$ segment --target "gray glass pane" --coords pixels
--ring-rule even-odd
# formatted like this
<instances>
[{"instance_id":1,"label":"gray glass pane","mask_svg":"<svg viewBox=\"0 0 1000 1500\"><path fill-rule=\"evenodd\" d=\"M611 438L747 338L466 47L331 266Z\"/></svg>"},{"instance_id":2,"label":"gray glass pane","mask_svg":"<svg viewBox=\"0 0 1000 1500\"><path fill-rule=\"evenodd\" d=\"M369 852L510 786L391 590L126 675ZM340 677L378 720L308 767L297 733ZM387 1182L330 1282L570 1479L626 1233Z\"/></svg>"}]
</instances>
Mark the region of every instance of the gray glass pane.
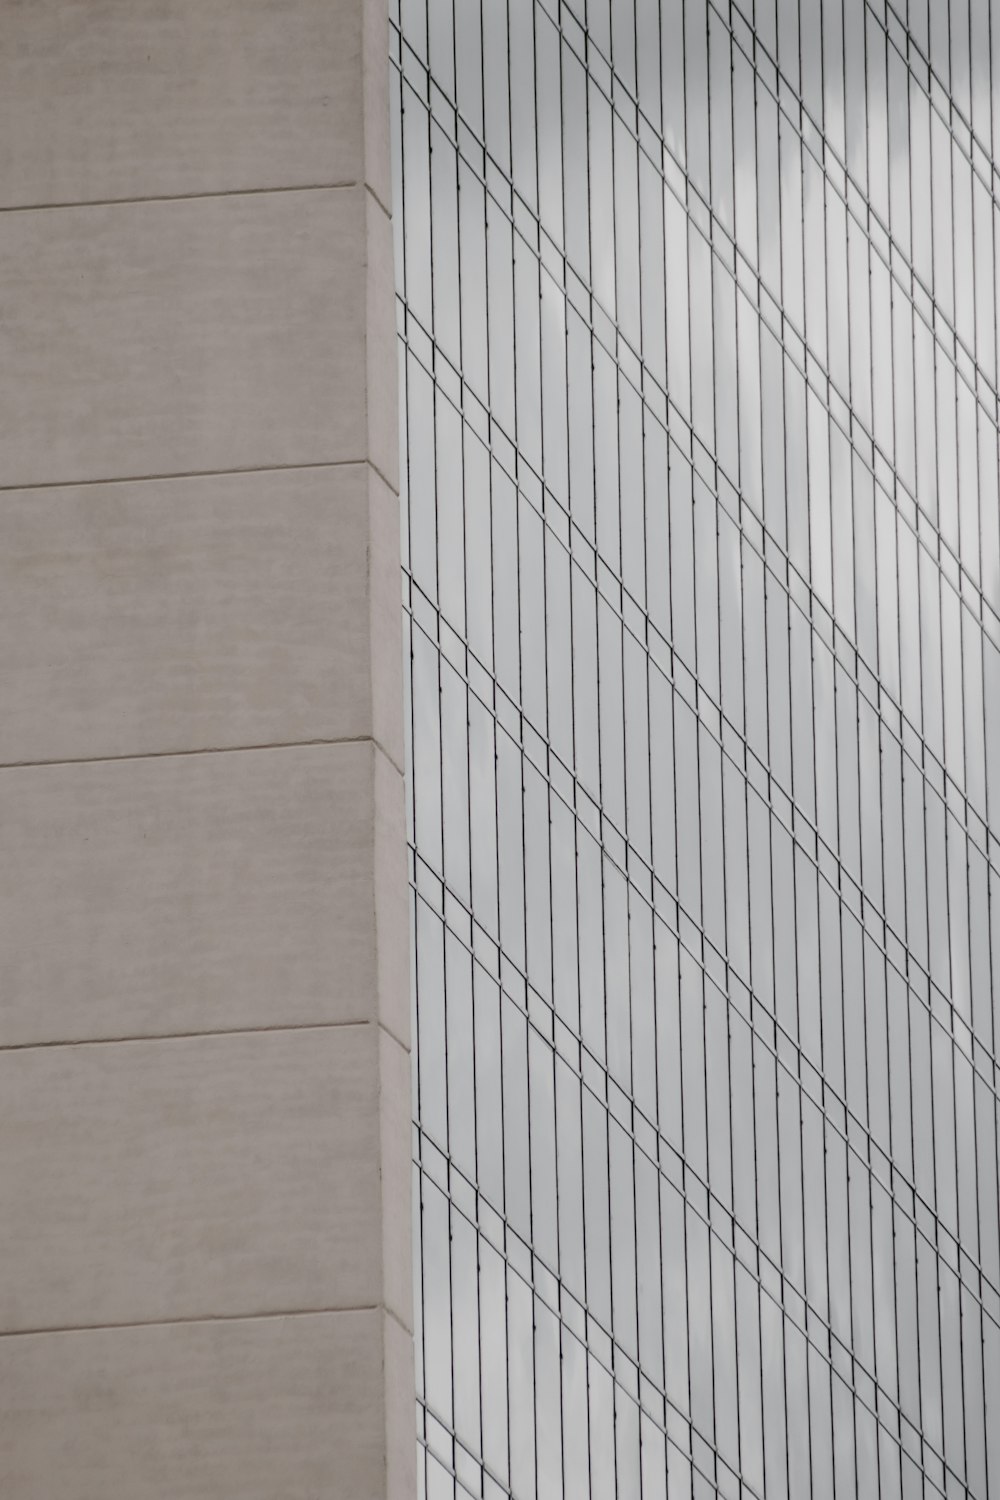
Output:
<instances>
[{"instance_id":1,"label":"gray glass pane","mask_svg":"<svg viewBox=\"0 0 1000 1500\"><path fill-rule=\"evenodd\" d=\"M1000 232L1000 28L988 0L731 0L408 0L391 18L410 823L414 906L416 1283L421 1496L524 1500L966 1496L981 1500L1000 1486L1000 1155L995 1008L1000 969L1000 514L996 321Z\"/></svg>"}]
</instances>

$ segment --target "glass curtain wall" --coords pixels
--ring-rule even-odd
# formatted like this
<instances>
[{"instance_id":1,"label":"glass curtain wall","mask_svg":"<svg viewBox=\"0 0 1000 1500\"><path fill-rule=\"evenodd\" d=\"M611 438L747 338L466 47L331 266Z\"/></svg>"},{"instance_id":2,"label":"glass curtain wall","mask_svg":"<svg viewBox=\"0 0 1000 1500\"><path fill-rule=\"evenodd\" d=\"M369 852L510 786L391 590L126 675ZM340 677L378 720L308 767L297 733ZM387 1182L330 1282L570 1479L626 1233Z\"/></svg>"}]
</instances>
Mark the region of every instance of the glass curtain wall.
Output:
<instances>
[{"instance_id":1,"label":"glass curtain wall","mask_svg":"<svg viewBox=\"0 0 1000 1500\"><path fill-rule=\"evenodd\" d=\"M419 1493L423 1500L884 1499L1000 1496L1000 1248L997 1069L1000 974L1000 560L997 333L1000 203L1000 11L982 0L390 0L414 991L414 1197Z\"/></svg>"}]
</instances>

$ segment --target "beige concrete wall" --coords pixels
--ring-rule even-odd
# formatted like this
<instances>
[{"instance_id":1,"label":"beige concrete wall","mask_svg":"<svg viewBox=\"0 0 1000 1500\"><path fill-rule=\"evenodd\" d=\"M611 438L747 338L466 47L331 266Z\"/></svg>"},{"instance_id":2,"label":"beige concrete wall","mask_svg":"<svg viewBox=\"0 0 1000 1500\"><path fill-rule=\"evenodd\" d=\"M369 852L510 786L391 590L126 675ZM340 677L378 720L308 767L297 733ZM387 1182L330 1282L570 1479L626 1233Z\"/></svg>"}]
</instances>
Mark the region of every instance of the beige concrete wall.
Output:
<instances>
[{"instance_id":1,"label":"beige concrete wall","mask_svg":"<svg viewBox=\"0 0 1000 1500\"><path fill-rule=\"evenodd\" d=\"M0 1496L32 1500L405 1500L414 1492L407 916L403 806L394 323L388 176L387 42L383 0L0 0L0 1225Z\"/></svg>"}]
</instances>

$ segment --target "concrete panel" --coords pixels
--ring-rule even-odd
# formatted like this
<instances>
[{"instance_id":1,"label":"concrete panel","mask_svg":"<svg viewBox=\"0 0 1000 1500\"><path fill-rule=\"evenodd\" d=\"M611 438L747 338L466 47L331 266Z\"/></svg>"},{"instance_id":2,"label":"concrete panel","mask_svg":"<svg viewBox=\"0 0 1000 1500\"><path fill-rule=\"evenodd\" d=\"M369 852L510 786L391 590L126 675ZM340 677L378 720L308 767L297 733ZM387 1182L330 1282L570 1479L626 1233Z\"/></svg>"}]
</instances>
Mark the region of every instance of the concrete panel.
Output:
<instances>
[{"instance_id":1,"label":"concrete panel","mask_svg":"<svg viewBox=\"0 0 1000 1500\"><path fill-rule=\"evenodd\" d=\"M390 1314L384 1314L385 1347L384 1382L386 1401L385 1457L386 1461L386 1495L389 1500L416 1500L415 1438L416 1418L413 1338Z\"/></svg>"},{"instance_id":2,"label":"concrete panel","mask_svg":"<svg viewBox=\"0 0 1000 1500\"><path fill-rule=\"evenodd\" d=\"M374 164L384 178L375 145L364 142L370 112L389 118L385 90L362 112L362 0L120 0L7 0L3 7L3 44L0 48L0 207L23 206L358 182L364 177L363 154L376 155Z\"/></svg>"},{"instance_id":3,"label":"concrete panel","mask_svg":"<svg viewBox=\"0 0 1000 1500\"><path fill-rule=\"evenodd\" d=\"M365 743L0 770L0 814L5 858L0 863L0 1045L191 1032L352 1020L374 1015L378 996L374 944L372 747Z\"/></svg>"},{"instance_id":4,"label":"concrete panel","mask_svg":"<svg viewBox=\"0 0 1000 1500\"><path fill-rule=\"evenodd\" d=\"M391 299L387 278L366 298L366 207L374 201L362 187L6 213L0 243L0 315L4 330L4 357L0 373L1 485L8 487L357 460L366 457L366 300Z\"/></svg>"},{"instance_id":5,"label":"concrete panel","mask_svg":"<svg viewBox=\"0 0 1000 1500\"><path fill-rule=\"evenodd\" d=\"M0 763L59 760L359 737L374 732L402 764L401 614L399 605L398 502L367 465L0 492Z\"/></svg>"},{"instance_id":6,"label":"concrete panel","mask_svg":"<svg viewBox=\"0 0 1000 1500\"><path fill-rule=\"evenodd\" d=\"M368 429L368 456L395 491L399 485L398 367L394 286L394 250L390 217L369 194L366 201L367 279L366 327L367 331L366 406Z\"/></svg>"},{"instance_id":7,"label":"concrete panel","mask_svg":"<svg viewBox=\"0 0 1000 1500\"><path fill-rule=\"evenodd\" d=\"M376 1305L380 1298L380 1241L377 1026L363 1025L320 1029L0 1052L0 1259L0 1330L12 1331Z\"/></svg>"},{"instance_id":8,"label":"concrete panel","mask_svg":"<svg viewBox=\"0 0 1000 1500\"><path fill-rule=\"evenodd\" d=\"M369 470L370 478L369 586L370 598L369 628L372 690L372 726L374 737L397 766L402 770L405 754L403 728L403 658L400 561L400 499L374 471Z\"/></svg>"},{"instance_id":9,"label":"concrete panel","mask_svg":"<svg viewBox=\"0 0 1000 1500\"><path fill-rule=\"evenodd\" d=\"M382 1410L382 1318L378 1312L341 1313L20 1336L0 1339L0 1493L14 1500L317 1500L400 1500L412 1491L386 1487ZM394 1372L405 1366L407 1351L396 1347L391 1345ZM409 1467L413 1471L413 1413L411 1376ZM406 1376L395 1374L397 1389Z\"/></svg>"},{"instance_id":10,"label":"concrete panel","mask_svg":"<svg viewBox=\"0 0 1000 1500\"><path fill-rule=\"evenodd\" d=\"M387 211L391 213L391 162L389 88L390 75L388 5L387 0L358 0L363 9L362 66L363 70L365 166L365 180Z\"/></svg>"},{"instance_id":11,"label":"concrete panel","mask_svg":"<svg viewBox=\"0 0 1000 1500\"><path fill-rule=\"evenodd\" d=\"M411 1109L411 1077L410 1056L395 1039L379 1027L379 1083L380 1105L383 1296L385 1306L407 1330L413 1327L413 1271L410 1218L412 1180Z\"/></svg>"},{"instance_id":12,"label":"concrete panel","mask_svg":"<svg viewBox=\"0 0 1000 1500\"><path fill-rule=\"evenodd\" d=\"M381 1023L405 1048L409 1048L411 991L409 925L409 895L406 856L404 786L402 774L380 753L375 756L375 814L374 849L376 946L378 977L378 1013Z\"/></svg>"}]
</instances>

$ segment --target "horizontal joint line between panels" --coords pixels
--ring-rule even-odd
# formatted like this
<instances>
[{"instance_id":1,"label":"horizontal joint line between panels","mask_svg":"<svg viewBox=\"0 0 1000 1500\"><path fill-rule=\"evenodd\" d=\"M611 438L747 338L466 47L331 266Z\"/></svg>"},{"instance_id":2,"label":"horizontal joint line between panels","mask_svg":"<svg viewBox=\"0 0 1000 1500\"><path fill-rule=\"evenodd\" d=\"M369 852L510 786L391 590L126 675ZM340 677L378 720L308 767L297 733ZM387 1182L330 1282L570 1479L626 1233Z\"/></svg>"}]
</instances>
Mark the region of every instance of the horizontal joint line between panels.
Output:
<instances>
[{"instance_id":1,"label":"horizontal joint line between panels","mask_svg":"<svg viewBox=\"0 0 1000 1500\"><path fill-rule=\"evenodd\" d=\"M403 769L379 739L370 734L327 739L323 738L226 746L210 746L171 750L143 752L113 756L89 756L44 760L0 762L0 772L7 771L56 768L83 765L114 764L128 762L239 754L275 752L369 744L379 751L400 775L404 774Z\"/></svg>"},{"instance_id":2,"label":"horizontal joint line between panels","mask_svg":"<svg viewBox=\"0 0 1000 1500\"><path fill-rule=\"evenodd\" d=\"M186 193L170 193L108 198L0 204L0 214L26 213L167 203L209 201L222 198L271 196L331 191L370 186L355 179L325 182L312 182L296 184L281 184Z\"/></svg>"},{"instance_id":3,"label":"horizontal joint line between panels","mask_svg":"<svg viewBox=\"0 0 1000 1500\"><path fill-rule=\"evenodd\" d=\"M100 476L95 478L77 478L17 483L0 482L0 496L21 491L58 490L202 479L237 477L246 475L308 472L367 466L375 473L396 493L396 486L369 457L363 454L336 459L268 465L233 466L221 469L197 470Z\"/></svg>"},{"instance_id":4,"label":"horizontal joint line between panels","mask_svg":"<svg viewBox=\"0 0 1000 1500\"><path fill-rule=\"evenodd\" d=\"M158 1318L50 1327L44 1326L19 1329L0 1329L0 1339L10 1339L42 1336L195 1325L224 1322L233 1323L342 1314L388 1311L382 1304L351 1305L260 1310L245 1313L215 1314L170 1318Z\"/></svg>"},{"instance_id":5,"label":"horizontal joint line between panels","mask_svg":"<svg viewBox=\"0 0 1000 1500\"><path fill-rule=\"evenodd\" d=\"M84 1037L30 1041L0 1045L0 1058L7 1054L41 1051L112 1046L156 1044L185 1041L275 1035L280 1036L305 1032L323 1032L377 1026L398 1042L398 1038L383 1025L379 1017L374 1015L351 1017L340 1020L280 1023L268 1026L248 1026L198 1031L171 1032L98 1037Z\"/></svg>"}]
</instances>

